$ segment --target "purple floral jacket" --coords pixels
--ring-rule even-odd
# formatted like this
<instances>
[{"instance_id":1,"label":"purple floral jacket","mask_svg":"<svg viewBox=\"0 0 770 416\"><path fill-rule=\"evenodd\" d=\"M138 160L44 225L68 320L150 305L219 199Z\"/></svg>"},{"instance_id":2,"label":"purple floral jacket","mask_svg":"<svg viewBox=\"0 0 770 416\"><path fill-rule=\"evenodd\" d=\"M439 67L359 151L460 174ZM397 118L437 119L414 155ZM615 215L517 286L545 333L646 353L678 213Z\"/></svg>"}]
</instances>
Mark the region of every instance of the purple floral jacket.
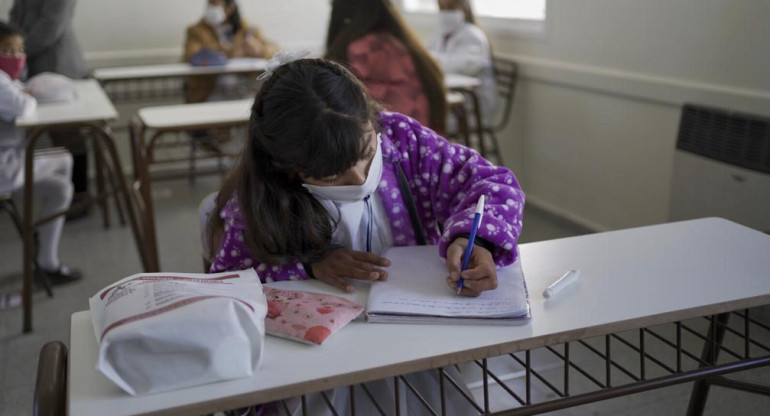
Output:
<instances>
[{"instance_id":1,"label":"purple floral jacket","mask_svg":"<svg viewBox=\"0 0 770 416\"><path fill-rule=\"evenodd\" d=\"M428 244L438 244L440 257L445 257L448 245L458 236L469 233L478 199L482 194L486 197L485 212L476 236L494 245L493 255L498 266L510 264L517 259L517 240L521 231L524 201L524 194L512 172L506 168L493 165L471 149L448 141L408 116L383 111L380 115L382 130L383 173L378 189L389 217L395 246L417 245L417 241L406 204L399 187L396 164L400 164L408 181ZM280 265L265 264L252 257L244 240L245 225L238 204L232 199L220 213L225 223L221 247L211 266L211 273L255 267L263 282L286 280L302 280L310 278L299 260ZM443 224L443 234L439 230L439 224Z\"/></svg>"}]
</instances>

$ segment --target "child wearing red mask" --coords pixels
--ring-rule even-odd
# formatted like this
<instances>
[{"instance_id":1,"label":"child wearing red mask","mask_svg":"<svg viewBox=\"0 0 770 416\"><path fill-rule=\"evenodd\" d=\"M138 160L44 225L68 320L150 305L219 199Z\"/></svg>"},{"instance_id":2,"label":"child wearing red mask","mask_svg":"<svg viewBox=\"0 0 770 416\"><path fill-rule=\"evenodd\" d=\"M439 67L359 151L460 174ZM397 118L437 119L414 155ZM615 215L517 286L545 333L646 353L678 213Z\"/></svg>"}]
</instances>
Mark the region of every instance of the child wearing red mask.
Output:
<instances>
[{"instance_id":1,"label":"child wearing red mask","mask_svg":"<svg viewBox=\"0 0 770 416\"><path fill-rule=\"evenodd\" d=\"M27 145L25 131L15 126L15 118L35 110L37 103L34 97L25 92L23 83L18 80L22 73L25 65L24 40L20 31L7 23L0 22L0 194L13 193L17 199L23 191L24 179L24 156ZM65 151L48 151L34 154L34 195L40 200L38 214L42 218L67 209L71 202L73 194L73 186L71 182L72 155ZM61 216L37 228L38 250L36 258L37 272L42 272L55 284L75 280L81 277L81 273L62 264L58 257L58 246L65 218Z\"/></svg>"}]
</instances>

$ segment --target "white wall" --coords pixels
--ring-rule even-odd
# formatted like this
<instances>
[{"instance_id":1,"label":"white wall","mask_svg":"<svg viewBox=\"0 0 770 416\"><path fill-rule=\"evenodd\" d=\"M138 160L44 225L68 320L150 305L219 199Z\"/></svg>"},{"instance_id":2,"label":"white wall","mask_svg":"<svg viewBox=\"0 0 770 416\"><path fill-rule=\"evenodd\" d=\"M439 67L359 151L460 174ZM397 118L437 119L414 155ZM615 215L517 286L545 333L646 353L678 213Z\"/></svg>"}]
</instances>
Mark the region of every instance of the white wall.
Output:
<instances>
[{"instance_id":1,"label":"white wall","mask_svg":"<svg viewBox=\"0 0 770 416\"><path fill-rule=\"evenodd\" d=\"M181 59L185 28L200 20L206 0L78 0L73 24L90 67L157 62L173 62ZM258 26L266 37L288 47L321 45L325 39L329 2L318 0L290 0L282 1L260 0L239 0L242 16L251 24ZM0 6L0 16L6 18L13 0L4 0Z\"/></svg>"},{"instance_id":2,"label":"white wall","mask_svg":"<svg viewBox=\"0 0 770 416\"><path fill-rule=\"evenodd\" d=\"M547 22L543 34L503 33L489 28L496 53L510 56L519 61L523 72L515 104L513 124L504 140L504 159L520 179L530 202L597 229L614 229L667 221L674 148L682 103L691 102L741 110L762 115L770 115L770 26L763 21L770 13L770 2L763 0L575 0L567 1L549 0L547 8ZM423 16L413 16L411 20L423 34L432 31Z\"/></svg>"},{"instance_id":3,"label":"white wall","mask_svg":"<svg viewBox=\"0 0 770 416\"><path fill-rule=\"evenodd\" d=\"M495 53L513 56L521 65L522 73L511 125L502 138L505 162L517 173L528 196L528 201L597 229L613 229L667 221L673 156L681 103L693 102L770 115L770 26L763 21L770 15L770 2L761 0L549 0L545 31L538 36L489 29ZM79 0L75 27L90 63L103 66L136 62L159 62L180 59L184 28L199 18L204 0ZM327 0L239 0L246 18L260 27L267 36L287 46L323 44L329 8ZM434 32L434 16L412 16L408 18L423 37ZM10 0L0 4L0 17L6 14Z\"/></svg>"}]
</instances>

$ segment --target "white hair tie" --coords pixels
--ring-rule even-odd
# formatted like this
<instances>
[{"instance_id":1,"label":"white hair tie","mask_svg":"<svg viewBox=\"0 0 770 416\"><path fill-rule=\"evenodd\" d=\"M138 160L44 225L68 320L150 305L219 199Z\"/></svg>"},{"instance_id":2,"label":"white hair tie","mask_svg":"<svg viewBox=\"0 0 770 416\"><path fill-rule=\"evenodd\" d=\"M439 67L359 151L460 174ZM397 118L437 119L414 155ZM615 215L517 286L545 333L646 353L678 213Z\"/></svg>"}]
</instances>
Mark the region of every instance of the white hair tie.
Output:
<instances>
[{"instance_id":1,"label":"white hair tie","mask_svg":"<svg viewBox=\"0 0 770 416\"><path fill-rule=\"evenodd\" d=\"M312 54L307 50L298 50L292 51L280 50L271 58L266 63L266 70L256 78L258 80L262 80L268 77L279 67L283 65L306 57Z\"/></svg>"}]
</instances>

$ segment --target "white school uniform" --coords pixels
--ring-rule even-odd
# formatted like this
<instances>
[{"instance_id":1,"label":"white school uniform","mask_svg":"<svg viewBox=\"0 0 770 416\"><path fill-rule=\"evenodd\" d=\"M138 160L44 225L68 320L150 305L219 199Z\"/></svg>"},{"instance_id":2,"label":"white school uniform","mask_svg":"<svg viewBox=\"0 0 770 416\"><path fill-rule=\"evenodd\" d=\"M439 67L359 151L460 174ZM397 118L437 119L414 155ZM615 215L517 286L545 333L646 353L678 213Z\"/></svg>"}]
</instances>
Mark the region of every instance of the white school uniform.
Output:
<instances>
[{"instance_id":1,"label":"white school uniform","mask_svg":"<svg viewBox=\"0 0 770 416\"><path fill-rule=\"evenodd\" d=\"M0 71L0 193L13 192L15 198L21 197L24 180L25 155L27 143L25 131L15 126L16 117L30 113L36 109L37 100L24 92L24 86L21 82L11 79L4 71ZM46 217L69 207L73 194L73 186L71 182L71 176L73 160L71 154L63 150L50 150L35 153L34 174L34 194L40 201L37 205L39 217ZM37 255L38 265L47 270L55 270L60 264L58 257L58 247L64 221L64 216L55 219L38 228L39 244Z\"/></svg>"},{"instance_id":2,"label":"white school uniform","mask_svg":"<svg viewBox=\"0 0 770 416\"><path fill-rule=\"evenodd\" d=\"M30 113L36 109L37 101L31 96L24 93L24 86L20 81L11 79L4 71L0 71L0 194L20 188L23 183L23 171L24 151L26 144L24 130L16 127L14 121L16 117Z\"/></svg>"}]
</instances>

